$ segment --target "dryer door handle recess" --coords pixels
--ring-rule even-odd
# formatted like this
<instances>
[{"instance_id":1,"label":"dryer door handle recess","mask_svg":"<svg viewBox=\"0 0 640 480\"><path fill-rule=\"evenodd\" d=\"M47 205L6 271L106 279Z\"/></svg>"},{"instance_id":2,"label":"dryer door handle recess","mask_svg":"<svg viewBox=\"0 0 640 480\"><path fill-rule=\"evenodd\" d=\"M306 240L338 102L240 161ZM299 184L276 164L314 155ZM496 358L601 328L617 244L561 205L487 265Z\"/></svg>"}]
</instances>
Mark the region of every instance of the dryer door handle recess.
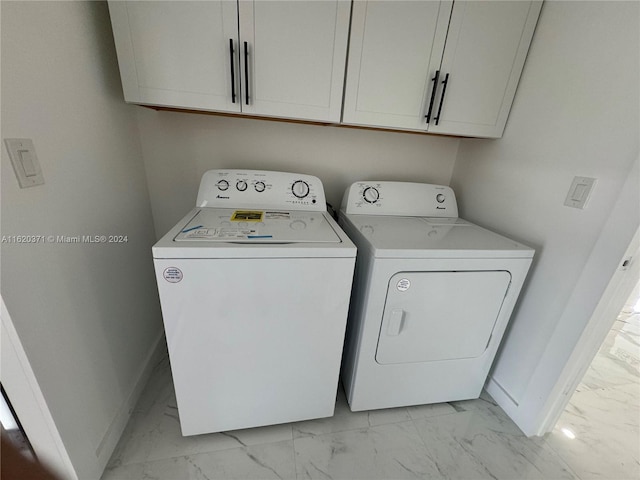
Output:
<instances>
[{"instance_id":1,"label":"dryer door handle recess","mask_svg":"<svg viewBox=\"0 0 640 480\"><path fill-rule=\"evenodd\" d=\"M398 336L402 328L404 321L405 311L401 309L392 309L388 320L387 335L392 336Z\"/></svg>"}]
</instances>

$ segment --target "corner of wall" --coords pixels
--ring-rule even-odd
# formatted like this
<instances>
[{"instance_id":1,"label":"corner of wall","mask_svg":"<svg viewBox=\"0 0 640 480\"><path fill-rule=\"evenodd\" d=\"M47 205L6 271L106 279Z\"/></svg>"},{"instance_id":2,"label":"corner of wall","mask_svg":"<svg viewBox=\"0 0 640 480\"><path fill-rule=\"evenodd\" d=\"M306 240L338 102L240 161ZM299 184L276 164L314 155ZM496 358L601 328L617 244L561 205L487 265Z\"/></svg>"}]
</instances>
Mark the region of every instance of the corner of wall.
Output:
<instances>
[{"instance_id":1,"label":"corner of wall","mask_svg":"<svg viewBox=\"0 0 640 480\"><path fill-rule=\"evenodd\" d=\"M121 405L105 433L96 450L96 454L98 465L100 470L104 470L120 439L128 422L132 415L133 410L150 378L154 368L158 363L166 354L166 347L164 331L160 331L158 335L146 357L133 385L130 393Z\"/></svg>"}]
</instances>

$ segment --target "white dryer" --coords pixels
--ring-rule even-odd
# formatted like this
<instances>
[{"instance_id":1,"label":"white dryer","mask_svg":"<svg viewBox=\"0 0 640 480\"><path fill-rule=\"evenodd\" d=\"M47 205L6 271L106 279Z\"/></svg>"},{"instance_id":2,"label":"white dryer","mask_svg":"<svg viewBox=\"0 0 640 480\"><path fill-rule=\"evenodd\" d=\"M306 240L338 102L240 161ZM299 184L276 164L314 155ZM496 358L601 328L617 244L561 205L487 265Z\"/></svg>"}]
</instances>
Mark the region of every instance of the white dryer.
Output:
<instances>
[{"instance_id":1,"label":"white dryer","mask_svg":"<svg viewBox=\"0 0 640 480\"><path fill-rule=\"evenodd\" d=\"M313 176L278 172L241 170L212 170L205 173L201 181L196 208L191 211L152 248L181 426L183 436L223 431L323 417L333 415L356 251L353 244L327 212L323 187L319 179Z\"/></svg>"},{"instance_id":2,"label":"white dryer","mask_svg":"<svg viewBox=\"0 0 640 480\"><path fill-rule=\"evenodd\" d=\"M454 191L446 186L400 182L356 182L346 190L340 212L340 224L357 246L358 251L342 370L343 382L351 410L357 411L477 398L481 391L535 252L528 247L459 218Z\"/></svg>"}]
</instances>

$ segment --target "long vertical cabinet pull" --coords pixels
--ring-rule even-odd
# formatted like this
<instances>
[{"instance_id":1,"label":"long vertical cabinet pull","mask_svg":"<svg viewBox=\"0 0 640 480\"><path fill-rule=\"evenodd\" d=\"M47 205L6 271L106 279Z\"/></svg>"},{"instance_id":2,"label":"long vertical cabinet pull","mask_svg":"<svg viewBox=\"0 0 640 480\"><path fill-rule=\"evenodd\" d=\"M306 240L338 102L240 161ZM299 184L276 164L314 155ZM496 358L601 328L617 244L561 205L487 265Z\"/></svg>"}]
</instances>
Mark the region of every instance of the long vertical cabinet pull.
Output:
<instances>
[{"instance_id":1,"label":"long vertical cabinet pull","mask_svg":"<svg viewBox=\"0 0 640 480\"><path fill-rule=\"evenodd\" d=\"M244 45L244 67L245 89L245 99L246 105L249 105L249 86L248 63L248 44L245 40Z\"/></svg>"},{"instance_id":2,"label":"long vertical cabinet pull","mask_svg":"<svg viewBox=\"0 0 640 480\"><path fill-rule=\"evenodd\" d=\"M235 80L234 63L234 56L233 39L229 39L230 59L231 82L232 98L232 103L236 102Z\"/></svg>"},{"instance_id":3,"label":"long vertical cabinet pull","mask_svg":"<svg viewBox=\"0 0 640 480\"><path fill-rule=\"evenodd\" d=\"M435 99L438 82L440 72L438 69L435 73L435 75L432 79L433 84L431 96L427 114L426 113L425 119L426 117L426 123L429 124L431 117L432 112Z\"/></svg>"},{"instance_id":4,"label":"long vertical cabinet pull","mask_svg":"<svg viewBox=\"0 0 640 480\"><path fill-rule=\"evenodd\" d=\"M447 73L442 83L443 87L442 94L438 110L437 115L438 116L434 117L435 125L438 125L445 96L447 86L449 77L449 73Z\"/></svg>"}]
</instances>

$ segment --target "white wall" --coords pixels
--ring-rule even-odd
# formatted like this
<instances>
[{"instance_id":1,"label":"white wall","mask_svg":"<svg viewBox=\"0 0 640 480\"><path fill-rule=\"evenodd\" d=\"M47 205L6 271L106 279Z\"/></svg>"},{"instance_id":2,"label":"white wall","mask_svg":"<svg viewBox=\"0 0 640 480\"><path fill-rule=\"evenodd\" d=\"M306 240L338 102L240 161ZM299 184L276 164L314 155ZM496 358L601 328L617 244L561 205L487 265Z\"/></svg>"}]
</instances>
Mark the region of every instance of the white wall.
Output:
<instances>
[{"instance_id":1,"label":"white wall","mask_svg":"<svg viewBox=\"0 0 640 480\"><path fill-rule=\"evenodd\" d=\"M46 183L42 186L20 190L4 146L2 150L1 235L128 235L128 244L46 244L30 245L2 244L1 292L79 478L98 479L128 417L132 394L162 330L150 250L154 235L134 108L123 103L107 7L104 2L2 2L1 7L2 137L28 137L34 141Z\"/></svg>"},{"instance_id":2,"label":"white wall","mask_svg":"<svg viewBox=\"0 0 640 480\"><path fill-rule=\"evenodd\" d=\"M355 181L366 179L401 180L445 184L449 184L459 140L454 138L298 124L239 118L168 112L158 112L139 106L138 119L156 232L158 236L163 235L194 206L200 179L205 170L216 168L244 168L287 171L317 175L323 182L328 202L338 209L346 187Z\"/></svg>"},{"instance_id":3,"label":"white wall","mask_svg":"<svg viewBox=\"0 0 640 480\"><path fill-rule=\"evenodd\" d=\"M521 403L532 376L561 319L570 325L563 330L562 349L571 350L616 266L614 261L602 275L601 281L591 277L581 296L584 311L567 315L566 309L638 152L639 131L639 4L635 2L565 2L547 1L544 5L503 139L495 141L462 139L452 179L452 186L459 196L462 215L535 247L538 254L493 372L493 378L516 403ZM594 177L598 180L586 209L580 210L562 206L572 180L575 175ZM622 255L638 222L632 204L629 208L629 229L620 232L619 244L613 246ZM558 373L553 368L546 373L551 377Z\"/></svg>"}]
</instances>

